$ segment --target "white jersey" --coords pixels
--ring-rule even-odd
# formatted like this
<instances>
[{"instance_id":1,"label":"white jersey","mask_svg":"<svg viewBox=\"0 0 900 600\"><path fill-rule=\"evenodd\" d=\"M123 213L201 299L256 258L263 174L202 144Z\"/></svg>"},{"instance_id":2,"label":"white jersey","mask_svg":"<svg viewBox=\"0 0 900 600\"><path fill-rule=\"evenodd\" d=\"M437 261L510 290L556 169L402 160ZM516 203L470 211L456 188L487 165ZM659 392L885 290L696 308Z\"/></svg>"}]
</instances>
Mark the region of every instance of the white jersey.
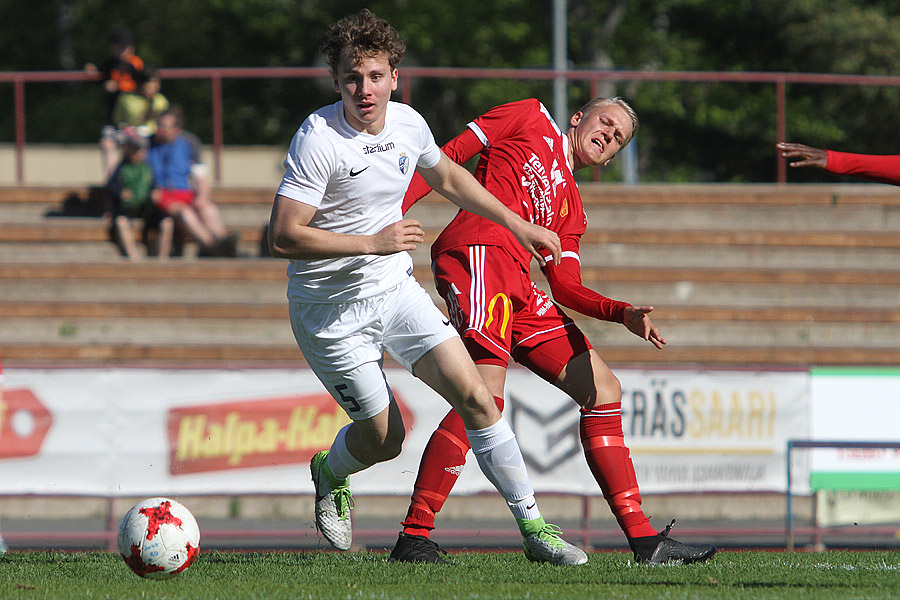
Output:
<instances>
[{"instance_id":1,"label":"white jersey","mask_svg":"<svg viewBox=\"0 0 900 600\"><path fill-rule=\"evenodd\" d=\"M424 119L412 108L404 104L388 102L384 129L377 136L358 131L347 123L343 113L343 102L339 101L310 115L295 135L284 163L285 174L276 193L318 208L308 226L339 233L370 235L403 218L401 209L403 197L417 166L432 168L440 161L441 153ZM406 251L384 256L367 255L313 260L291 260L287 272L289 278L288 298L297 302L343 302L370 297L396 286L412 273L412 259Z\"/></svg>"}]
</instances>

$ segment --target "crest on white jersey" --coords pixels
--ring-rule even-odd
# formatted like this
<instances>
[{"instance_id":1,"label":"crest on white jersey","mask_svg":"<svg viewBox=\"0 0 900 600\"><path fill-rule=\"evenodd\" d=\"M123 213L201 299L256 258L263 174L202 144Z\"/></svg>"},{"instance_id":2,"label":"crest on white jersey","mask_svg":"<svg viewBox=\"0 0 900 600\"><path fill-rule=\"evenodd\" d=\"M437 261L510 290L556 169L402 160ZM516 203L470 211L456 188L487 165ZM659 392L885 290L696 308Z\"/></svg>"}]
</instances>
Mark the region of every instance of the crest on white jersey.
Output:
<instances>
[{"instance_id":1,"label":"crest on white jersey","mask_svg":"<svg viewBox=\"0 0 900 600\"><path fill-rule=\"evenodd\" d=\"M554 146L554 139L547 136L542 136L545 141L548 145L551 151L553 150Z\"/></svg>"},{"instance_id":2,"label":"crest on white jersey","mask_svg":"<svg viewBox=\"0 0 900 600\"><path fill-rule=\"evenodd\" d=\"M399 169L402 174L406 174L409 169L410 163L408 155L405 153L401 153L399 157Z\"/></svg>"}]
</instances>

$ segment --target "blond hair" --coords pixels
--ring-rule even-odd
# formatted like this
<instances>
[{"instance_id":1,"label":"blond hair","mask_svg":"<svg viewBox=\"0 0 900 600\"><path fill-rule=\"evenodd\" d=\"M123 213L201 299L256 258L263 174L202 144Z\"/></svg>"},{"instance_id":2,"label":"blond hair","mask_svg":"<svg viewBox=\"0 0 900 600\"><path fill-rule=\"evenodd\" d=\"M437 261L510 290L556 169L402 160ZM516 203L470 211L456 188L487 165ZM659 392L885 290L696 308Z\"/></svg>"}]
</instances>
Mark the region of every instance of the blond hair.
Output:
<instances>
[{"instance_id":1,"label":"blond hair","mask_svg":"<svg viewBox=\"0 0 900 600\"><path fill-rule=\"evenodd\" d=\"M630 142L638 128L639 124L638 118L635 111L626 101L619 97L596 97L585 104L577 111L586 114L604 106L617 106L624 110L630 119L632 126L631 133L622 145L623 148Z\"/></svg>"}]
</instances>

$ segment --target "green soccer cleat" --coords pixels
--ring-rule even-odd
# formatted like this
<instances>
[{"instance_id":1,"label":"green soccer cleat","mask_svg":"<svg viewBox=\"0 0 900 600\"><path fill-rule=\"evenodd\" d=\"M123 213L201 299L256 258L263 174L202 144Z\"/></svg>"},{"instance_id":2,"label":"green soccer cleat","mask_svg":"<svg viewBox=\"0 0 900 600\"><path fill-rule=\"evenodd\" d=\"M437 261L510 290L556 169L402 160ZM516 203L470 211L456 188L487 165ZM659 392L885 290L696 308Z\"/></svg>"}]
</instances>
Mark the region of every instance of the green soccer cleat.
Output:
<instances>
[{"instance_id":1,"label":"green soccer cleat","mask_svg":"<svg viewBox=\"0 0 900 600\"><path fill-rule=\"evenodd\" d=\"M585 552L579 548L567 542L561 537L562 531L557 525L543 523L543 519L529 520L519 520L520 529L523 533L523 543L524 553L527 559L534 562L545 562L555 565L563 566L568 565L579 565L587 563L588 558ZM537 531L526 533L532 528L527 525L535 525L540 527Z\"/></svg>"},{"instance_id":2,"label":"green soccer cleat","mask_svg":"<svg viewBox=\"0 0 900 600\"><path fill-rule=\"evenodd\" d=\"M348 550L352 543L352 530L350 510L353 506L353 501L349 486L349 478L341 482L336 481L328 468L326 460L329 451L323 450L314 455L310 462L310 470L315 489L315 519L316 527L332 546L340 550Z\"/></svg>"}]
</instances>

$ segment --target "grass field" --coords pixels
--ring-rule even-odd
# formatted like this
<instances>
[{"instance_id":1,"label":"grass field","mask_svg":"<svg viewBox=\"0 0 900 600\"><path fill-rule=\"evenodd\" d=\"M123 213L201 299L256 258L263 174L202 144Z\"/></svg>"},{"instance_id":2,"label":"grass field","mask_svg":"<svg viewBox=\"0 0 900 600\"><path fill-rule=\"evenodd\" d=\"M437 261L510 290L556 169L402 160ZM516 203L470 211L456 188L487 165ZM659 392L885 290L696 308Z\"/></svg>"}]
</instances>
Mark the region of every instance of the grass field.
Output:
<instances>
[{"instance_id":1,"label":"grass field","mask_svg":"<svg viewBox=\"0 0 900 600\"><path fill-rule=\"evenodd\" d=\"M170 581L143 580L131 573L118 555L103 553L26 552L0 555L0 599L86 598L199 599L347 599L542 598L642 599L699 598L858 599L900 598L900 552L840 552L817 553L721 552L707 564L683 566L637 566L626 553L593 553L587 566L563 568L529 563L521 553L485 553L465 552L452 555L453 566L388 563L386 553L203 553L185 575Z\"/></svg>"}]
</instances>

